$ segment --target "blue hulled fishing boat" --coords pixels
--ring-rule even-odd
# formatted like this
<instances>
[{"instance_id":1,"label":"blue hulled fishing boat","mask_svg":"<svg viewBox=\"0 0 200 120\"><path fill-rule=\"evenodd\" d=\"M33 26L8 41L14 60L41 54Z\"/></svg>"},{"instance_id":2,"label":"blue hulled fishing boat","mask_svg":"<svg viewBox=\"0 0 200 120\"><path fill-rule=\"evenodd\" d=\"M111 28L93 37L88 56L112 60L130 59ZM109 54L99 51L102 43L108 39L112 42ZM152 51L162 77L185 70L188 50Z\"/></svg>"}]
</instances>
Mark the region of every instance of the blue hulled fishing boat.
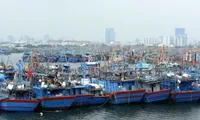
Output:
<instances>
[{"instance_id":1,"label":"blue hulled fishing boat","mask_svg":"<svg viewBox=\"0 0 200 120\"><path fill-rule=\"evenodd\" d=\"M171 90L169 89L165 89L161 90L161 84L160 86L161 80L162 79L157 78L153 78L151 79L143 79L139 82L141 82L141 86L142 88L146 88L147 89L143 98L142 102L148 103L155 102L167 101L170 95Z\"/></svg>"},{"instance_id":2,"label":"blue hulled fishing boat","mask_svg":"<svg viewBox=\"0 0 200 120\"><path fill-rule=\"evenodd\" d=\"M63 88L44 88L37 86L39 87L34 86L34 88L33 88L36 95L36 98L40 100L40 102L42 109L55 110L61 109L65 109L71 107L72 103L74 102L75 96L70 96L68 92L67 94L67 89Z\"/></svg>"},{"instance_id":3,"label":"blue hulled fishing boat","mask_svg":"<svg viewBox=\"0 0 200 120\"><path fill-rule=\"evenodd\" d=\"M17 83L18 84L14 83L9 83L7 87L5 89L5 90L2 90L4 88L1 88L1 93L2 92L6 93L8 94L6 98L4 95L4 99L1 99L0 102L0 106L1 110L8 111L34 111L38 105L39 103L39 101L31 98L32 91L31 89L23 88L24 89L18 87L20 87L25 85L23 84L21 84L21 85ZM12 89L8 90L7 91L6 89L10 88L13 87ZM16 87L17 87L19 88L13 88Z\"/></svg>"},{"instance_id":4,"label":"blue hulled fishing boat","mask_svg":"<svg viewBox=\"0 0 200 120\"><path fill-rule=\"evenodd\" d=\"M57 62L67 62L67 60L66 56L59 56Z\"/></svg>"},{"instance_id":5,"label":"blue hulled fishing boat","mask_svg":"<svg viewBox=\"0 0 200 120\"><path fill-rule=\"evenodd\" d=\"M14 66L7 66L4 72L5 76L5 79L9 81L13 80L14 78L15 72L16 72L14 68L12 67Z\"/></svg>"},{"instance_id":6,"label":"blue hulled fishing boat","mask_svg":"<svg viewBox=\"0 0 200 120\"><path fill-rule=\"evenodd\" d=\"M33 98L33 95L32 90L30 86L30 83L27 82L22 80L22 70L23 66L20 60L17 64L18 68L18 71L16 81L14 82L5 83L1 84L1 95L3 95L1 100L0 101L0 106L1 110L10 111L34 111L38 105L39 103L39 101Z\"/></svg>"},{"instance_id":7,"label":"blue hulled fishing boat","mask_svg":"<svg viewBox=\"0 0 200 120\"><path fill-rule=\"evenodd\" d=\"M49 62L57 62L57 56L50 56L52 55L46 57L48 63Z\"/></svg>"},{"instance_id":8,"label":"blue hulled fishing boat","mask_svg":"<svg viewBox=\"0 0 200 120\"><path fill-rule=\"evenodd\" d=\"M82 79L82 83L84 86L85 91L89 94L91 94L94 96L91 98L90 105L102 105L107 103L109 99L109 96L108 95L104 95L103 92L103 86L102 86L97 82L99 82L98 80Z\"/></svg>"},{"instance_id":9,"label":"blue hulled fishing boat","mask_svg":"<svg viewBox=\"0 0 200 120\"><path fill-rule=\"evenodd\" d=\"M25 53L24 51L22 58L23 62L29 62L29 60L31 53L30 51L26 51Z\"/></svg>"},{"instance_id":10,"label":"blue hulled fishing boat","mask_svg":"<svg viewBox=\"0 0 200 120\"><path fill-rule=\"evenodd\" d=\"M104 85L104 89L105 87L104 93L111 96L110 103L113 104L124 104L136 102L140 102L142 99L145 93L146 89L139 89L138 84L138 80L131 77L133 73L133 72L125 70L120 70L122 71L114 72L108 72L103 74L107 74L108 78L109 76L113 76L109 78L111 79L105 78L102 81ZM128 77L125 77L126 76Z\"/></svg>"},{"instance_id":11,"label":"blue hulled fishing boat","mask_svg":"<svg viewBox=\"0 0 200 120\"><path fill-rule=\"evenodd\" d=\"M161 86L160 84L162 80L156 73L155 75L155 71L152 69L152 65L150 64L144 63L146 62L139 61L136 65L136 69L140 77L138 78L140 79L139 81L141 86L139 87L144 88L146 88L146 91L144 96L142 100L142 102L148 103L155 102L167 101L169 97L170 93L170 89L165 89L161 90Z\"/></svg>"},{"instance_id":12,"label":"blue hulled fishing boat","mask_svg":"<svg viewBox=\"0 0 200 120\"><path fill-rule=\"evenodd\" d=\"M100 105L104 104L108 102L109 97L108 95L104 95L103 92L103 85L102 87L99 83L100 81L94 78L95 79L91 78L86 78L86 74L91 74L97 70L99 66L99 63L97 62L87 62L82 64L83 74L83 78L85 78L81 80L81 84L84 85L85 89L86 92L93 95L93 97L91 99L90 105Z\"/></svg>"},{"instance_id":13,"label":"blue hulled fishing boat","mask_svg":"<svg viewBox=\"0 0 200 120\"><path fill-rule=\"evenodd\" d=\"M51 110L58 109L65 109L71 107L72 103L74 102L75 96L71 96L70 89L67 88L64 80L62 83L58 81L57 80L56 82L54 77L47 77L43 76L40 80L39 84L35 84L33 88L35 94L37 99L40 100L40 104L43 109Z\"/></svg>"},{"instance_id":14,"label":"blue hulled fishing boat","mask_svg":"<svg viewBox=\"0 0 200 120\"><path fill-rule=\"evenodd\" d=\"M85 91L85 87L81 85L77 85L72 87L71 88L71 95L75 96L75 97L74 101L72 105L73 107L77 106L75 107L80 106L85 106L90 105L91 100L94 95L92 94L87 94L89 93Z\"/></svg>"},{"instance_id":15,"label":"blue hulled fishing boat","mask_svg":"<svg viewBox=\"0 0 200 120\"><path fill-rule=\"evenodd\" d=\"M178 75L174 76L169 78L169 77L163 80L162 83L162 88L169 89L173 90L172 91L170 96L170 100L173 102L194 102L199 100L200 96L200 91L198 85L199 79L192 77L191 76L191 75L185 73L181 75L183 76Z\"/></svg>"}]
</instances>

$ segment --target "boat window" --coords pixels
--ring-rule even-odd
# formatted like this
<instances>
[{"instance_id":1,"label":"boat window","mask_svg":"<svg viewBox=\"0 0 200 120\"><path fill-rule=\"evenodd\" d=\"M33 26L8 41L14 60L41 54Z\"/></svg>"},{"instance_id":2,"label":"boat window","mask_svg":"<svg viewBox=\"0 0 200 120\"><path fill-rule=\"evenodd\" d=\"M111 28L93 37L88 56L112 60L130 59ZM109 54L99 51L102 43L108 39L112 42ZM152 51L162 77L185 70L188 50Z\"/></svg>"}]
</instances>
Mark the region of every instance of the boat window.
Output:
<instances>
[{"instance_id":1,"label":"boat window","mask_svg":"<svg viewBox=\"0 0 200 120\"><path fill-rule=\"evenodd\" d=\"M11 97L14 97L16 99L29 99L30 96L28 91L14 91L11 93Z\"/></svg>"}]
</instances>

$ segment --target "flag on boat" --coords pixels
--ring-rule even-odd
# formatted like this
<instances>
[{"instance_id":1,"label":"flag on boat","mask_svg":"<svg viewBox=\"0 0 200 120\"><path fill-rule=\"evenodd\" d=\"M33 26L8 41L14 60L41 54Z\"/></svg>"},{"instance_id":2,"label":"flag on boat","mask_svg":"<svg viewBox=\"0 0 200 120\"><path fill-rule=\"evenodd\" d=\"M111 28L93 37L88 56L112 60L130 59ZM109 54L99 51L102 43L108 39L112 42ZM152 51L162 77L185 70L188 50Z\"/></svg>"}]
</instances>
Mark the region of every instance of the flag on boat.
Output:
<instances>
[{"instance_id":1,"label":"flag on boat","mask_svg":"<svg viewBox=\"0 0 200 120\"><path fill-rule=\"evenodd\" d=\"M28 77L32 77L33 75L33 71L30 69L28 69Z\"/></svg>"}]
</instances>

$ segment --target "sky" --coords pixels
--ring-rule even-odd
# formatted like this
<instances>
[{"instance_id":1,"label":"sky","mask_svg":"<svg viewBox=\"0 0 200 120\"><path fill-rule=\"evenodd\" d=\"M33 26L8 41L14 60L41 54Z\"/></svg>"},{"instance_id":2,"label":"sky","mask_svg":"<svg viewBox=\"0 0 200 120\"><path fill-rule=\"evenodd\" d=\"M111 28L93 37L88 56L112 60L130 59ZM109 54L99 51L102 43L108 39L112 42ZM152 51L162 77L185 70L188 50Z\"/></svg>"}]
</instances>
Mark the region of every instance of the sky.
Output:
<instances>
[{"instance_id":1,"label":"sky","mask_svg":"<svg viewBox=\"0 0 200 120\"><path fill-rule=\"evenodd\" d=\"M105 28L115 28L116 36L116 40L123 42L127 42L135 40L137 38L141 39L148 37L169 36L173 36L175 33L175 28L181 27L185 28L188 35L189 40L200 40L200 6L199 8L200 2L199 0L0 0L0 37L4 37L10 35L18 37L25 35L31 36L37 38L41 38L47 33L51 38L56 39L60 38L80 40L103 41L105 36Z\"/></svg>"}]
</instances>

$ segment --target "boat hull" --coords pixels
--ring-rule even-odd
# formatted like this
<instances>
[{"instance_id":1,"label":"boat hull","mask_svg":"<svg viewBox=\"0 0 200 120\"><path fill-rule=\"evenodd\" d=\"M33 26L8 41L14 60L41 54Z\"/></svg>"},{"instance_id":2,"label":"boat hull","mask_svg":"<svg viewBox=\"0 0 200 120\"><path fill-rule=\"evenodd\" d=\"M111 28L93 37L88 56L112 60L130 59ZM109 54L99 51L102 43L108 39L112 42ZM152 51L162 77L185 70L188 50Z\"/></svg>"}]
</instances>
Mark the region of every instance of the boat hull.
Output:
<instances>
[{"instance_id":1,"label":"boat hull","mask_svg":"<svg viewBox=\"0 0 200 120\"><path fill-rule=\"evenodd\" d=\"M76 95L76 97L72 105L72 106L76 107L74 106L85 106L90 105L91 100L94 95L90 94L92 95L88 94L85 94L81 95Z\"/></svg>"},{"instance_id":2,"label":"boat hull","mask_svg":"<svg viewBox=\"0 0 200 120\"><path fill-rule=\"evenodd\" d=\"M39 101L37 100L21 100L19 99L15 100L5 99L7 100L2 100L1 103L1 110L8 111L17 111L15 112L20 111L34 111L38 105L39 103Z\"/></svg>"},{"instance_id":3,"label":"boat hull","mask_svg":"<svg viewBox=\"0 0 200 120\"><path fill-rule=\"evenodd\" d=\"M200 91L186 91L184 92L172 92L170 96L171 101L174 102L195 102L199 100L200 96Z\"/></svg>"},{"instance_id":4,"label":"boat hull","mask_svg":"<svg viewBox=\"0 0 200 120\"><path fill-rule=\"evenodd\" d=\"M90 105L102 105L107 103L108 102L109 96L93 96L91 100Z\"/></svg>"},{"instance_id":5,"label":"boat hull","mask_svg":"<svg viewBox=\"0 0 200 120\"><path fill-rule=\"evenodd\" d=\"M67 62L67 59L65 58L60 58L56 61L59 62Z\"/></svg>"},{"instance_id":6,"label":"boat hull","mask_svg":"<svg viewBox=\"0 0 200 120\"><path fill-rule=\"evenodd\" d=\"M140 102L142 99L145 93L146 89L140 89L138 90L134 90L124 91L116 92L112 93L111 98L111 99L110 103L113 104L123 104L136 102Z\"/></svg>"},{"instance_id":7,"label":"boat hull","mask_svg":"<svg viewBox=\"0 0 200 120\"><path fill-rule=\"evenodd\" d=\"M155 102L165 101L168 100L168 99L170 95L170 90L162 90L158 91L146 93L145 94L142 102L148 103Z\"/></svg>"},{"instance_id":8,"label":"boat hull","mask_svg":"<svg viewBox=\"0 0 200 120\"><path fill-rule=\"evenodd\" d=\"M48 109L52 110L59 109L65 109L71 107L72 103L74 102L75 96L61 96L57 97L53 97L45 98L40 99L41 107L44 109Z\"/></svg>"}]
</instances>

